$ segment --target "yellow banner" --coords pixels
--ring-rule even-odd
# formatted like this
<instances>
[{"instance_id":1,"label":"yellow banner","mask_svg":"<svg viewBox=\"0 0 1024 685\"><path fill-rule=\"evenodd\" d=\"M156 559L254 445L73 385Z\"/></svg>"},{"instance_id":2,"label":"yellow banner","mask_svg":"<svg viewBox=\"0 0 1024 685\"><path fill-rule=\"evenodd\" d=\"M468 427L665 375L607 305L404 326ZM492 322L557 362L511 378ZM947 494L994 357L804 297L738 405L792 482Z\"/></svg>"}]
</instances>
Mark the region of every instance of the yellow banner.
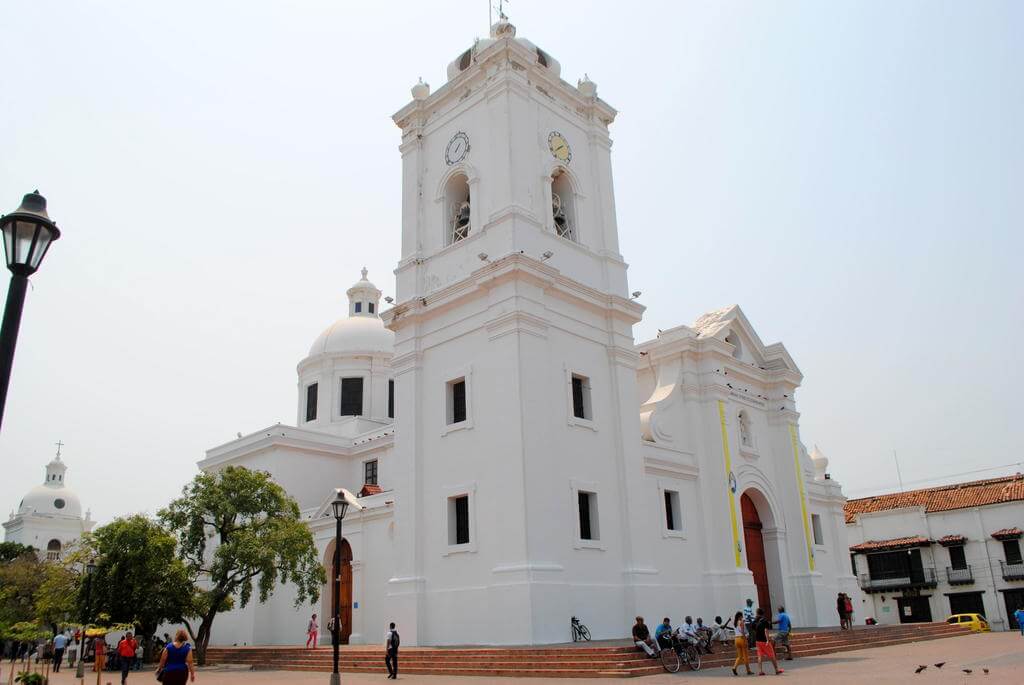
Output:
<instances>
[{"instance_id":1,"label":"yellow banner","mask_svg":"<svg viewBox=\"0 0 1024 685\"><path fill-rule=\"evenodd\" d=\"M727 480L728 495L736 568L742 567L742 559L736 511L734 486L735 478L731 468L731 462L725 412L725 401L719 400L718 405L720 420L725 467Z\"/></svg>"},{"instance_id":2,"label":"yellow banner","mask_svg":"<svg viewBox=\"0 0 1024 685\"><path fill-rule=\"evenodd\" d=\"M799 446L795 424L789 425L795 463L795 469L799 492L804 532L808 555L809 569L815 571L815 560L813 552L812 540L807 509L803 474L799 459Z\"/></svg>"}]
</instances>

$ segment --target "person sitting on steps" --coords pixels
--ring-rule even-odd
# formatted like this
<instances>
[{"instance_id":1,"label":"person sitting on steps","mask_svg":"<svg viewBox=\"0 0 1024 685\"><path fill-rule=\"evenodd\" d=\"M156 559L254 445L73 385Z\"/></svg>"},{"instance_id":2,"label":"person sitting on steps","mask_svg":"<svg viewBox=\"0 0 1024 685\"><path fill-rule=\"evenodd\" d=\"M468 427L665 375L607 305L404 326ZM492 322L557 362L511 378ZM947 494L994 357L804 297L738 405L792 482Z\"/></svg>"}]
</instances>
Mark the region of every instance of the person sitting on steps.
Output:
<instances>
[{"instance_id":1,"label":"person sitting on steps","mask_svg":"<svg viewBox=\"0 0 1024 685\"><path fill-rule=\"evenodd\" d=\"M659 643L651 638L649 629L646 625L642 616L637 616L632 631L635 646L640 648L651 658L657 656L660 651Z\"/></svg>"}]
</instances>

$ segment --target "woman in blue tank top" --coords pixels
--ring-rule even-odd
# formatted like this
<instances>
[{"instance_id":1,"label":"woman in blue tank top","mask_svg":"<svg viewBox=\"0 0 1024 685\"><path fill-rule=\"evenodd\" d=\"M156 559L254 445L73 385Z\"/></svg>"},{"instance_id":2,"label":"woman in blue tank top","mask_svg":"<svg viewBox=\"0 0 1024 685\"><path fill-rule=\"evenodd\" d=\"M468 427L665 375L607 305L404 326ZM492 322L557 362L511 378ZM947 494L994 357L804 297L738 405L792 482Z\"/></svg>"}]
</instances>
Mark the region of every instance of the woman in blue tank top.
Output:
<instances>
[{"instance_id":1,"label":"woman in blue tank top","mask_svg":"<svg viewBox=\"0 0 1024 685\"><path fill-rule=\"evenodd\" d=\"M179 629L176 634L173 642L167 645L161 655L157 673L162 675L161 682L165 685L184 685L190 680L195 682L195 671L191 646L187 640L187 634L185 630Z\"/></svg>"}]
</instances>

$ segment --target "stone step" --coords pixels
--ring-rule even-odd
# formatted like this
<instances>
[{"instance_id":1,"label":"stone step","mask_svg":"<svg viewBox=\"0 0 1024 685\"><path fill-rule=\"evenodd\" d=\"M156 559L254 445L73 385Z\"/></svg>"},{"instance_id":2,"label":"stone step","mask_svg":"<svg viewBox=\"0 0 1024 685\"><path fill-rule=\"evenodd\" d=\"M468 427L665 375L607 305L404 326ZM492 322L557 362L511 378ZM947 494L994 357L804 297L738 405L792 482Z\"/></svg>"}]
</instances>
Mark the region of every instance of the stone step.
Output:
<instances>
[{"instance_id":1,"label":"stone step","mask_svg":"<svg viewBox=\"0 0 1024 685\"><path fill-rule=\"evenodd\" d=\"M630 645L606 646L501 648L495 647L442 648L432 647L412 647L402 650L401 669L405 673L426 675L512 677L630 677L663 673L659 660L649 659ZM963 635L969 632L958 626L941 623L864 628L853 631L826 631L794 634L790 641L797 657L908 643ZM260 647L208 649L208 664L227 663L248 665L259 670L329 671L333 664L331 648L304 649L300 647ZM346 647L340 654L340 667L344 672L381 673L383 669L383 650L376 647ZM713 653L702 657L702 669L732 665L735 654L731 646L723 645Z\"/></svg>"}]
</instances>

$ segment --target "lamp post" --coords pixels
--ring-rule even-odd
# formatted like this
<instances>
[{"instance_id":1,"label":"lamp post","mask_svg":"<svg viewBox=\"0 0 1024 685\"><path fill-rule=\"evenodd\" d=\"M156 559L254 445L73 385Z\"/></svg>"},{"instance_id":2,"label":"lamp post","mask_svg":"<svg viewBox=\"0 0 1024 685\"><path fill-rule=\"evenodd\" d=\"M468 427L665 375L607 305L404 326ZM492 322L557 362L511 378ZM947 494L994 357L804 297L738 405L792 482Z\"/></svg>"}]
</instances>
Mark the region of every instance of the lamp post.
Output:
<instances>
[{"instance_id":1,"label":"lamp post","mask_svg":"<svg viewBox=\"0 0 1024 685\"><path fill-rule=\"evenodd\" d=\"M333 658L333 670L330 681L330 685L340 685L339 660L341 623L340 618L341 564L342 521L350 506L357 510L363 510L362 506L351 492L343 488L336 488L336 499L332 503L333 513L336 520L336 527L335 544L333 560L333 596L332 619L333 625L332 636Z\"/></svg>"},{"instance_id":2,"label":"lamp post","mask_svg":"<svg viewBox=\"0 0 1024 685\"><path fill-rule=\"evenodd\" d=\"M82 625L81 638L75 677L81 680L84 678L84 660L86 649L86 628L91 617L91 578L97 566L91 561L86 566L86 602L84 615L81 621Z\"/></svg>"},{"instance_id":3,"label":"lamp post","mask_svg":"<svg viewBox=\"0 0 1024 685\"><path fill-rule=\"evenodd\" d=\"M0 424L2 421L22 311L29 277L37 270L51 243L60 237L60 232L54 222L48 217L45 198L35 191L24 196L22 203L12 214L0 216L0 230L3 236L7 267L12 272L0 334Z\"/></svg>"}]
</instances>

